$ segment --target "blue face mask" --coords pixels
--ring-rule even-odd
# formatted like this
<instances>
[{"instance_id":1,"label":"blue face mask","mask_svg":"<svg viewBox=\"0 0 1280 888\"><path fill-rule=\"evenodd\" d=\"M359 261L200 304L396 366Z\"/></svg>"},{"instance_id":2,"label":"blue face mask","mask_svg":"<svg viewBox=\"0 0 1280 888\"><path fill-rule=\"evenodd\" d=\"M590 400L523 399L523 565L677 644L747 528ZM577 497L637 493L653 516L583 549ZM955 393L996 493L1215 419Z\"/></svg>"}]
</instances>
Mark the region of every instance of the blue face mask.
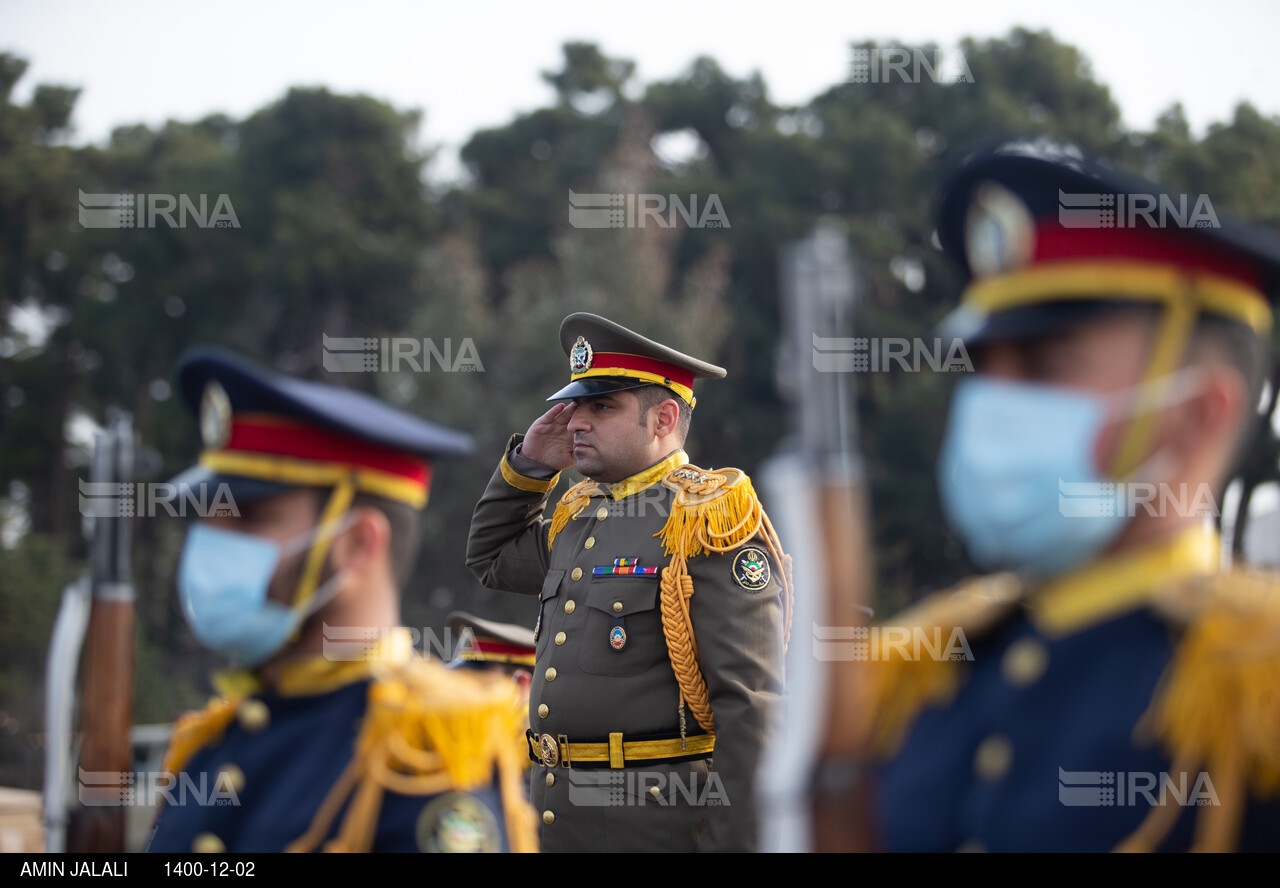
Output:
<instances>
[{"instance_id":1,"label":"blue face mask","mask_svg":"<svg viewBox=\"0 0 1280 888\"><path fill-rule=\"evenodd\" d=\"M195 524L187 534L178 576L178 588L183 613L195 636L207 647L227 654L243 665L255 668L283 646L304 619L325 604L337 592L338 573L317 588L305 609L292 608L267 599L269 584L281 559L309 547L317 534L315 530L282 544L251 535ZM345 528L340 524L331 535Z\"/></svg>"},{"instance_id":2,"label":"blue face mask","mask_svg":"<svg viewBox=\"0 0 1280 888\"><path fill-rule=\"evenodd\" d=\"M1081 489L1072 485L1112 482L1093 467L1093 451L1110 404L1119 394L1106 398L1047 385L1012 382L978 376L961 381L956 389L938 467L941 500L947 518L966 543L971 558L982 570L1010 569L1036 577L1052 576L1086 562L1114 541L1130 517L1102 507L1087 515L1080 515L1079 499L1064 504L1063 493ZM1165 385L1160 404L1146 403L1147 411L1186 398L1181 386ZM1134 474L1152 466L1150 460Z\"/></svg>"}]
</instances>

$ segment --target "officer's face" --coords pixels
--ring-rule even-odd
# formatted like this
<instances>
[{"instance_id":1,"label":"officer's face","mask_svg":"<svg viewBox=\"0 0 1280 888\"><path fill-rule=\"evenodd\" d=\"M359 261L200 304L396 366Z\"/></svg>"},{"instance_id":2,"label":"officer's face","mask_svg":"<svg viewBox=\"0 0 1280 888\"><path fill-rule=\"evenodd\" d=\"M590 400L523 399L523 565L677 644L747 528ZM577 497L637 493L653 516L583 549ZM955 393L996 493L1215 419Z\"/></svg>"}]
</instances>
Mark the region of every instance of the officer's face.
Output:
<instances>
[{"instance_id":1,"label":"officer's face","mask_svg":"<svg viewBox=\"0 0 1280 888\"><path fill-rule=\"evenodd\" d=\"M576 400L577 409L567 428L573 437L576 467L581 473L595 481L612 483L633 475L657 461L652 455L654 436L647 422L641 422L637 397L630 390Z\"/></svg>"},{"instance_id":2,"label":"officer's face","mask_svg":"<svg viewBox=\"0 0 1280 888\"><path fill-rule=\"evenodd\" d=\"M1054 386L1104 396L1127 389L1140 383L1148 360L1155 327L1150 314L1139 312L1117 312L1067 327L1053 335L1040 338L997 341L983 347L975 356L975 368L979 373L1008 380ZM1125 426L1132 419L1121 411L1122 403L1112 404L1113 412L1098 434L1092 455L1095 468L1101 470L1110 465L1120 444ZM1158 435L1152 442L1153 447L1160 444Z\"/></svg>"},{"instance_id":3,"label":"officer's face","mask_svg":"<svg viewBox=\"0 0 1280 888\"><path fill-rule=\"evenodd\" d=\"M317 492L307 489L296 489L265 499L239 504L240 517L213 517L202 520L221 530L254 535L280 544L293 540L313 530L316 524L319 504ZM291 598L301 574L306 551L284 557L278 565L270 583L268 595L271 600L286 604L292 604Z\"/></svg>"},{"instance_id":4,"label":"officer's face","mask_svg":"<svg viewBox=\"0 0 1280 888\"><path fill-rule=\"evenodd\" d=\"M975 355L975 369L980 373L1009 380L1050 385L1102 394L1132 386L1140 380L1146 360L1152 329L1150 318L1141 315L1117 314L1067 327L1053 335L1040 338L997 341L985 346Z\"/></svg>"}]
</instances>

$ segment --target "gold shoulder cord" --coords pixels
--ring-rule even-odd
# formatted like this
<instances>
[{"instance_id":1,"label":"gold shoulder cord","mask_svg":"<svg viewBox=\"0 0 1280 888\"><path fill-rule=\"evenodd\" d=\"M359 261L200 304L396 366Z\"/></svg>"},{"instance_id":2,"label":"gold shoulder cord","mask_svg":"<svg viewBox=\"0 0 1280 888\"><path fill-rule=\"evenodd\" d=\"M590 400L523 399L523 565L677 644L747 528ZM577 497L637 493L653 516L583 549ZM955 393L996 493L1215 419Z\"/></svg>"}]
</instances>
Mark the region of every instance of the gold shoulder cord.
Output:
<instances>
[{"instance_id":1,"label":"gold shoulder cord","mask_svg":"<svg viewBox=\"0 0 1280 888\"><path fill-rule=\"evenodd\" d=\"M658 534L671 561L662 571L660 589L661 616L671 664L679 687L680 726L683 749L686 704L705 732L714 733L714 719L706 684L700 668L696 642L688 603L695 591L686 560L699 554L728 553L759 534L780 569L784 590L784 645L789 644L793 599L790 556L784 553L774 528L763 509L747 475L733 468L711 473L688 466L673 473L675 495L668 522Z\"/></svg>"}]
</instances>

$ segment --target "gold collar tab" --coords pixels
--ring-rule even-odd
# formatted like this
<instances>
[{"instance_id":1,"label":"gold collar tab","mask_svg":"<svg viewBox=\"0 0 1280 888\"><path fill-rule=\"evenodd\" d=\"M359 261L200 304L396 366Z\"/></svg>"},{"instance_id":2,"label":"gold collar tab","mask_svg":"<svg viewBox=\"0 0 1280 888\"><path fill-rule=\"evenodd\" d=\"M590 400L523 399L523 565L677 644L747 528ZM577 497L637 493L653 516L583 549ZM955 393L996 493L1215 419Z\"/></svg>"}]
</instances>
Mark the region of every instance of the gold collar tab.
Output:
<instances>
[{"instance_id":1,"label":"gold collar tab","mask_svg":"<svg viewBox=\"0 0 1280 888\"><path fill-rule=\"evenodd\" d=\"M1045 584L1032 592L1027 599L1029 617L1039 630L1047 635L1064 635L1100 623L1113 616L1141 606L1153 599L1162 587L1175 580L1215 573L1219 568L1219 538L1216 532L1197 526L1161 543L1130 552L1117 553Z\"/></svg>"}]
</instances>

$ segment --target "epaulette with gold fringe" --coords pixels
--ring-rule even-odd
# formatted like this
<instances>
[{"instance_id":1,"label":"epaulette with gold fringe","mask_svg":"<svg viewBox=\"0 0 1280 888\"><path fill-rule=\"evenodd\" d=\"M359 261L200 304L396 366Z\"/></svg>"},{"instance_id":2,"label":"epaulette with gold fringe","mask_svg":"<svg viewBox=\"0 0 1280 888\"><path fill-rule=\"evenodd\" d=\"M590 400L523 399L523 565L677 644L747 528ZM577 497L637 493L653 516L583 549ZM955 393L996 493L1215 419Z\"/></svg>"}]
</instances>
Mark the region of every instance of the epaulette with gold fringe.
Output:
<instances>
[{"instance_id":1,"label":"epaulette with gold fringe","mask_svg":"<svg viewBox=\"0 0 1280 888\"><path fill-rule=\"evenodd\" d=\"M537 851L534 816L525 799L523 772L527 755L522 710L514 683L506 676L448 670L435 661L413 660L390 668L370 683L367 709L352 760L331 789L306 833L288 847L289 851L311 851L320 845L344 804L348 809L335 838L324 843L324 851L367 851L373 846L383 794L388 791L405 795L432 795L448 792L464 793L488 786L497 772L511 851Z\"/></svg>"},{"instance_id":2,"label":"epaulette with gold fringe","mask_svg":"<svg viewBox=\"0 0 1280 888\"><path fill-rule=\"evenodd\" d=\"M204 709L183 714L174 723L169 744L163 759L163 768L165 772L176 775L182 771L195 753L223 734L230 723L235 717L243 697L238 695L231 697L212 698Z\"/></svg>"},{"instance_id":3,"label":"epaulette with gold fringe","mask_svg":"<svg viewBox=\"0 0 1280 888\"><path fill-rule=\"evenodd\" d=\"M704 553L728 551L748 541L761 530L763 510L749 477L734 467L711 472L686 463L663 478L661 484L675 493L667 522L658 535L667 555L679 554L685 558L691 558Z\"/></svg>"},{"instance_id":4,"label":"epaulette with gold fringe","mask_svg":"<svg viewBox=\"0 0 1280 888\"><path fill-rule=\"evenodd\" d=\"M586 507L591 497L603 493L600 485L596 482L587 479L574 485L563 494L554 511L549 530L547 548L550 552L555 538L567 525L570 520L576 519Z\"/></svg>"},{"instance_id":5,"label":"epaulette with gold fringe","mask_svg":"<svg viewBox=\"0 0 1280 888\"><path fill-rule=\"evenodd\" d=\"M857 684L858 692L866 695L859 707L862 745L875 757L892 757L901 745L910 726L925 707L944 704L954 697L966 674L961 663L946 659L907 656L893 653L888 634L869 632L868 645L879 645L879 650L869 650L861 672L864 679ZM957 628L968 638L980 636L1011 612L1020 594L1020 585L1014 575L1005 573L970 579L951 589L933 594L894 618L891 625L931 633L935 630L945 639Z\"/></svg>"},{"instance_id":6,"label":"epaulette with gold fringe","mask_svg":"<svg viewBox=\"0 0 1280 888\"><path fill-rule=\"evenodd\" d=\"M1137 732L1138 739L1157 742L1173 759L1172 774L1208 774L1218 803L1198 810L1193 849L1229 851L1236 847L1247 797L1280 796L1280 668L1280 578L1235 570L1173 587L1153 601L1155 609L1182 630L1170 663ZM1150 850L1158 847L1176 820L1179 805L1156 806L1137 832L1121 846L1121 850Z\"/></svg>"},{"instance_id":7,"label":"epaulette with gold fringe","mask_svg":"<svg viewBox=\"0 0 1280 888\"><path fill-rule=\"evenodd\" d=\"M786 555L747 475L736 468L708 471L686 463L665 476L660 483L675 493L667 521L657 535L671 561L662 572L660 586L660 609L669 657L679 688L678 708L682 737L685 729L685 705L689 707L702 729L714 734L714 717L701 667L688 603L695 591L686 560L704 554L730 552L759 535L779 567L784 593L784 644L789 641L793 604L790 556Z\"/></svg>"}]
</instances>

